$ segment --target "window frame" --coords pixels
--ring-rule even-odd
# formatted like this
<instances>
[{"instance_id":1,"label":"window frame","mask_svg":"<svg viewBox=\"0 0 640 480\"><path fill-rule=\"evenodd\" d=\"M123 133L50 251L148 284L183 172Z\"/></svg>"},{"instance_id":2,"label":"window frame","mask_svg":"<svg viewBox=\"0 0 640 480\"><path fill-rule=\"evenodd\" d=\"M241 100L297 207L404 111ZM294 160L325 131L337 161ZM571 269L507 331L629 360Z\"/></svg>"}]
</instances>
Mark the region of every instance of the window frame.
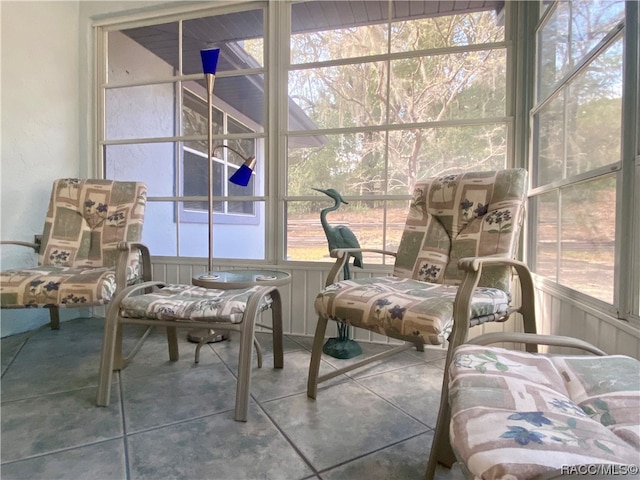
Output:
<instances>
[{"instance_id":1,"label":"window frame","mask_svg":"<svg viewBox=\"0 0 640 480\"><path fill-rule=\"evenodd\" d=\"M290 131L287 127L288 121L288 112L283 99L288 99L287 84L288 73L292 67L289 53L291 16L292 6L299 2L295 0L281 2L236 2L232 4L177 7L163 11L141 13L97 23L98 51L104 55L107 31L117 30L213 15L219 15L259 8L263 8L265 25L264 38L264 68L243 70L242 74L265 73L265 89L268 94L267 104L273 108L265 108L264 134L256 134L258 141L265 140L264 153L266 158L281 158L287 153L286 139L310 133ZM504 39L492 42L417 51L385 53L385 58L414 57L420 55L435 55L486 49L504 50L506 58L506 67L505 111L504 116L407 124L400 126L385 126L382 130L392 131L407 128L459 127L499 123L505 132L505 167L514 166L514 142L515 123L512 81L514 77L514 29L511 21L506 21ZM288 197L286 182L286 166L279 162L269 162L265 167L264 196L255 195L252 200L265 202L264 208L268 230L265 235L265 261L281 263L308 263L302 260L288 260L283 247L286 240L286 203L293 200L318 200L317 196ZM408 192L402 195L376 196L374 200L395 202L408 200L411 196ZM187 81L200 77L196 75L177 75L166 79L157 79L157 82L177 80ZM148 201L179 201L183 197L149 197ZM102 79L106 68L106 55L95 78ZM508 1L501 15L509 18L509 12L514 10ZM167 137L156 141L175 141L177 137ZM97 89L104 96L103 86L99 81ZM99 132L102 127L99 113L97 123ZM348 133L348 129L338 129L339 133ZM294 64L296 68L305 67L310 65ZM105 98L99 98L99 110ZM110 143L98 140L98 146ZM351 200L373 200L365 197ZM177 38L182 41L181 28ZM101 158L100 147L96 158ZM356 129L365 132L370 128ZM181 154L176 146L176 156ZM392 3L387 3L388 8L392 9ZM175 192L180 191L178 184ZM372 61L367 57L364 61Z\"/></svg>"},{"instance_id":2,"label":"window frame","mask_svg":"<svg viewBox=\"0 0 640 480\"><path fill-rule=\"evenodd\" d=\"M156 201L158 205L170 203L173 211L172 244L176 258L182 257L182 245L189 242L181 241L182 231L188 224L207 223L207 212L204 212L202 221L195 221L191 211L185 219L183 201L201 201L204 197L184 197L182 181L183 151L185 142L206 140L206 135L179 135L183 130L183 88L188 86L191 81L203 79L203 73L185 74L177 70L170 76L165 75L141 80L108 82L108 37L110 33L134 28L173 23L178 24L177 44L179 66L182 66L183 45L183 26L185 22L199 18L260 10L262 12L264 51L265 59L267 54L269 3L264 0L238 2L226 2L214 5L204 4L153 8L143 11L101 19L93 22L96 51L95 76L95 127L93 131L95 150L95 160L94 169L100 177L105 178L107 146L114 145L153 144L172 143L174 167L177 171L173 180L173 195L147 196L148 206ZM174 133L169 136L146 138L106 139L106 91L112 89L172 83L174 92ZM261 75L265 78L263 117L264 127L251 133L213 135L214 145L230 143L234 141L252 139L255 144L256 161L261 166L253 172L251 183L255 185L253 194L249 196L230 195L228 185L222 195L214 195L213 202L254 202L254 215L231 213L214 213L214 229L235 225L254 228L265 221L265 214L270 208L268 176L265 172L268 167L265 162L269 139L267 89L269 74L267 61L261 66L240 68L228 71L218 71L215 79ZM265 249L264 257L254 257L255 261L262 263L272 261L269 250ZM264 245L268 244L268 226L263 228L260 236L264 238ZM240 124L245 124L241 114L233 119ZM235 257L227 257L233 263ZM213 237L225 238L224 234ZM262 178L257 182L258 174Z\"/></svg>"},{"instance_id":3,"label":"window frame","mask_svg":"<svg viewBox=\"0 0 640 480\"><path fill-rule=\"evenodd\" d=\"M517 139L515 88L515 57L516 31L514 24L517 11L513 3L506 1L501 14L504 22L504 39L490 43L483 43L399 52L395 51L363 57L352 57L309 62L292 63L290 52L290 43L287 36L286 48L281 48L281 61L284 69L282 82L286 86L290 71L317 68L327 68L356 63L359 59L363 64L378 61L387 62L389 77L391 69L390 65L394 60L462 53L470 51L504 51L505 59L505 107L503 116L490 116L478 118L430 121L393 124L389 122L379 125L356 127L342 127L320 128L316 130L296 130L284 128L282 136L288 138L302 137L316 135L331 135L376 133L389 134L419 128L454 128L474 126L500 125L504 127L506 140L504 168L525 167L525 159L519 164L515 155ZM401 194L388 193L357 196L351 195L342 195L347 202L358 202L379 201L388 204L411 200L411 193ZM293 195L287 190L286 167L281 177L282 207L278 210L286 212L288 203L317 201L319 197L311 195ZM286 253L287 245L286 213L281 217L284 227L282 248ZM388 256L376 255L374 261L381 261L383 266L392 264L394 259ZM386 246L387 242L387 220L382 228L382 243ZM277 17L283 21L290 21L291 10L289 9ZM284 127L288 125L286 115L279 120ZM286 22L280 31L287 30L291 24ZM391 25L394 21L390 12L387 21ZM281 151L287 156L287 148L285 143ZM285 96L287 91L283 86ZM290 260L299 263L303 261Z\"/></svg>"},{"instance_id":4,"label":"window frame","mask_svg":"<svg viewBox=\"0 0 640 480\"><path fill-rule=\"evenodd\" d=\"M267 104L273 104L274 108L265 108L265 133L255 137L262 142L265 158L279 158L286 149L286 135L296 133L287 131L287 110L278 106L287 95L287 78L290 65L288 24L290 25L292 0L280 2L251 1L163 6L96 19L93 24L96 52L94 68L95 90L95 121L91 137L95 162L93 168L97 175L104 177L103 157L105 145L100 139L105 127L102 108L105 100L102 80L107 69L105 51L107 34L110 30L130 28L180 19L185 20L205 15L222 14L258 8L264 10L264 68L259 71L268 72L264 86L268 96ZM538 284L566 299L575 301L619 318L633 321L640 325L640 159L638 116L640 105L636 86L638 82L638 53L639 7L637 2L626 1L624 53L625 57L622 159L618 170L616 244L616 298L613 306L537 275ZM507 56L507 107L509 146L508 158L523 158L521 163L514 161L514 166L528 166L531 170L532 154L531 138L532 126L531 108L533 104L537 50L534 46L538 29L531 27L532 36L513 31L528 23L539 24L551 14L555 4L542 8L541 2L507 3L505 17ZM286 169L281 161L265 165L264 190L253 197L254 201L263 202L268 228L265 237L265 262L278 264L305 263L287 260L282 249L286 238L286 202L293 200L315 200L315 196L289 197L286 188ZM528 232L524 244L530 266L534 226L531 222L533 212L530 208ZM164 197L150 200L178 201L181 197ZM177 141L176 136L153 141ZM524 90L532 98L522 99ZM157 79L157 84L170 80L166 79ZM527 15L534 8L536 15ZM541 193L532 188L532 195ZM258 70L246 70L249 75ZM198 76L183 77L188 80Z\"/></svg>"},{"instance_id":5,"label":"window frame","mask_svg":"<svg viewBox=\"0 0 640 480\"><path fill-rule=\"evenodd\" d=\"M539 285L563 298L570 299L595 310L605 312L616 318L640 327L640 231L640 214L637 207L640 188L640 166L638 120L638 95L637 91L638 75L638 3L625 1L625 19L610 29L604 37L584 57L559 79L550 93L544 99L538 100L538 87L539 51L538 36L555 11L560 2L555 1L542 12L535 27L533 42L535 47L533 100L528 119L530 127L529 144L529 171L533 173L537 167L535 153L537 141L534 116L560 94L572 80L582 73L594 59L623 36L622 110L620 143L621 147L620 158L616 161L585 172L540 186L535 186L532 173L529 197L530 201L527 240L527 260ZM554 279L537 275L533 267L536 263L535 243L537 226L534 199L546 193L557 191L564 187L607 176L612 174L616 175L616 207L613 302L609 303L559 283Z\"/></svg>"}]
</instances>

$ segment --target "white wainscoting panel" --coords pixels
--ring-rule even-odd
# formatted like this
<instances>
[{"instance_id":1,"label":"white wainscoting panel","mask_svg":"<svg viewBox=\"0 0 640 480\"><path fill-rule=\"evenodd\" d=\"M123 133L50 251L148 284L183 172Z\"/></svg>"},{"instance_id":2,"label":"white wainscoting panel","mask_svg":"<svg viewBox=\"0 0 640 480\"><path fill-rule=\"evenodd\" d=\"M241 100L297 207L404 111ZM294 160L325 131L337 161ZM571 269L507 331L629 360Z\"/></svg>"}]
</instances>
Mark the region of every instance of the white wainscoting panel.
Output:
<instances>
[{"instance_id":1,"label":"white wainscoting panel","mask_svg":"<svg viewBox=\"0 0 640 480\"><path fill-rule=\"evenodd\" d=\"M610 354L621 354L640 359L640 330L626 322L618 319L605 312L600 312L591 307L574 300L562 298L559 294L539 286L536 291L538 326L540 333L577 337L595 345ZM576 353L576 350L568 349L554 348L548 350L560 353Z\"/></svg>"}]
</instances>

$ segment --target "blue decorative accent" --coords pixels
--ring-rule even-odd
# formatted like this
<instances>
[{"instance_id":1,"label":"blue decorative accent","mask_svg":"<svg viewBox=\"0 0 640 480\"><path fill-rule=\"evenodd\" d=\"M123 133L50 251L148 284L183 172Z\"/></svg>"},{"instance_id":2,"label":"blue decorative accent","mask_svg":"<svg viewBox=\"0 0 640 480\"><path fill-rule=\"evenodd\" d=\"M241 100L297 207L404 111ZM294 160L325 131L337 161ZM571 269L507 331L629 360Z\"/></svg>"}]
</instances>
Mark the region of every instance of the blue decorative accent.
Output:
<instances>
[{"instance_id":1,"label":"blue decorative accent","mask_svg":"<svg viewBox=\"0 0 640 480\"><path fill-rule=\"evenodd\" d=\"M220 50L218 47L213 49L207 49L201 50L201 56L203 68L203 72L206 74L211 74L215 75L216 73L217 66Z\"/></svg>"},{"instance_id":2,"label":"blue decorative accent","mask_svg":"<svg viewBox=\"0 0 640 480\"><path fill-rule=\"evenodd\" d=\"M230 177L229 181L240 186L246 186L248 185L252 175L252 169L245 164L244 164Z\"/></svg>"}]
</instances>

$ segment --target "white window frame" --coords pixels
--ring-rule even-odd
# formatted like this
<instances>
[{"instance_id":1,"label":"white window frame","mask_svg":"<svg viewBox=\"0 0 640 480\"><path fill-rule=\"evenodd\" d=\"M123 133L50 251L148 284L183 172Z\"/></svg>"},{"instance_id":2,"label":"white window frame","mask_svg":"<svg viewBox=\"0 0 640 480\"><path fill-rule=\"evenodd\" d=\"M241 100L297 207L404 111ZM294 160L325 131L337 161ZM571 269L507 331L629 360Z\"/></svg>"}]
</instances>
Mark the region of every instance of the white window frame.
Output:
<instances>
[{"instance_id":1,"label":"white window frame","mask_svg":"<svg viewBox=\"0 0 640 480\"><path fill-rule=\"evenodd\" d=\"M402 52L394 52L376 55L374 60L389 62L393 59L405 57L431 56L463 52L469 50L505 50L506 66L505 114L501 117L494 117L399 124L395 125L387 124L373 126L319 129L315 130L294 130L284 129L279 137L278 149L285 159L287 152L286 139L298 136L345 134L371 132L391 132L421 128L441 128L500 124L506 127L506 141L505 168L526 167L524 158L519 164L515 154L516 134L514 87L516 56L514 50L516 32L514 27L516 10L512 2L507 1L504 6L503 15L505 26L505 40L486 44L479 44ZM277 31L287 33L278 49L280 53L280 65L284 66L278 70L282 77L279 81L281 88L278 94L287 96L288 73L293 70L310 68L338 66L347 63L357 63L358 58L338 59L312 63L302 63L294 64L290 63L289 37L288 33L291 29L291 10L287 7L287 3L296 3L295 0L288 0L284 2L273 2L280 5L280 12L276 17L278 22ZM289 195L286 186L286 170L282 169L279 179L282 207L278 210L285 213L289 202L318 200L318 196L306 195ZM408 191L406 195L390 194L355 196L343 196L348 202L369 201L394 202L411 200L411 195ZM284 226L281 246L286 250L286 219L283 214L281 221ZM278 122L282 126L288 126L286 112L282 112ZM384 265L394 261L388 256L381 256L380 260ZM382 243L386 246L386 220L382 230ZM362 62L371 62L373 57L363 57ZM388 15L388 22L391 23L391 10Z\"/></svg>"},{"instance_id":2,"label":"white window frame","mask_svg":"<svg viewBox=\"0 0 640 480\"><path fill-rule=\"evenodd\" d=\"M165 7L131 14L119 15L94 22L94 34L96 49L95 79L96 103L96 117L94 133L95 157L95 170L100 177L105 178L105 150L108 145L115 145L157 143L173 143L175 168L179 170L175 177L174 196L147 197L147 202L173 202L174 210L176 256L180 256L181 246L180 224L190 223L190 215L185 219L181 215L184 211L181 205L183 201L203 200L199 197L181 197L182 187L183 142L193 140L203 140L199 138L173 135L161 137L106 140L105 115L106 89L168 83L175 84L176 96L175 123L177 130L182 131L182 98L180 92L186 82L202 78L202 74L185 74L147 80L122 83L110 83L106 82L108 67L108 36L109 32L172 22L179 23L177 46L181 65L182 47L182 22L196 18L255 10L262 10L265 29L265 57L267 56L269 9L269 2L264 1L229 1L192 5ZM214 201L234 202L253 201L256 207L254 215L214 213L214 224L229 225L254 225L260 222L264 211L269 211L269 185L266 181L264 187L256 187L252 196L233 196L227 195L228 188L225 188L224 196L214 196ZM256 146L256 159L264 170L268 169L260 149L268 148L269 140L265 132L269 132L269 123L267 93L268 84L265 82L264 128L252 134L230 134L213 137L213 142L221 144L234 139L254 139ZM263 74L265 78L270 78L266 61L263 68L238 69L231 72L217 72L216 79L228 76ZM265 249L265 256L262 261L273 262L273 247ZM264 241L268 248L268 232L264 232ZM240 117L233 117L237 122L244 123Z\"/></svg>"},{"instance_id":3,"label":"white window frame","mask_svg":"<svg viewBox=\"0 0 640 480\"><path fill-rule=\"evenodd\" d=\"M535 144L533 128L533 117L569 81L582 71L582 67L624 33L623 47L624 55L621 148L620 160L569 179L530 189L530 198L565 185L569 185L615 173L616 177L616 234L614 272L613 304L608 303L546 278L536 275L536 281L546 289L562 297L603 312L621 320L627 321L636 326L640 326L640 166L640 134L638 130L638 120L640 105L638 98L639 11L637 1L625 1L625 22L613 28L602 41L563 78L559 81L554 90L547 98L539 102L536 95L530 114L529 170L534 171L533 151ZM527 240L529 265L535 265L535 216L530 210ZM557 2L545 10L541 16L534 34L536 45L539 31L557 8ZM536 58L534 78L536 84L538 63Z\"/></svg>"}]
</instances>

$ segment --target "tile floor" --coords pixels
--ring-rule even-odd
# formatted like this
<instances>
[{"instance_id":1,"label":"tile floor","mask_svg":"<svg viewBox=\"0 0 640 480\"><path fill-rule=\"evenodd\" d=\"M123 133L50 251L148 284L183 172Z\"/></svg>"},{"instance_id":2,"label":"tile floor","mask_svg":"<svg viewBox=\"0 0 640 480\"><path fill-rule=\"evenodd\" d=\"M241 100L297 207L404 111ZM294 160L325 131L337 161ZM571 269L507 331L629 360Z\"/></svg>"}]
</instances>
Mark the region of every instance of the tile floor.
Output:
<instances>
[{"instance_id":1,"label":"tile floor","mask_svg":"<svg viewBox=\"0 0 640 480\"><path fill-rule=\"evenodd\" d=\"M26 334L4 338L1 342L1 456L0 475L2 479L173 479L364 479L423 479L437 412L445 351L439 348L420 353L412 350L321 384L316 402L306 397L306 383L312 338L291 336L285 338L285 365L283 370L273 370L270 334L257 334L264 352L264 368L253 366L249 422L233 422L237 341L215 343L202 350L200 364L194 364L195 345L186 341L186 331L180 332L180 361L169 363L164 332L157 328L128 367L114 377L110 407L95 407L95 401L103 323L101 317L64 322L59 332L44 328ZM325 356L320 371L329 371L341 361ZM129 326L125 332L127 344L132 344L140 328ZM387 347L381 345L363 344L365 355ZM437 478L452 478L456 472L439 468Z\"/></svg>"}]
</instances>

